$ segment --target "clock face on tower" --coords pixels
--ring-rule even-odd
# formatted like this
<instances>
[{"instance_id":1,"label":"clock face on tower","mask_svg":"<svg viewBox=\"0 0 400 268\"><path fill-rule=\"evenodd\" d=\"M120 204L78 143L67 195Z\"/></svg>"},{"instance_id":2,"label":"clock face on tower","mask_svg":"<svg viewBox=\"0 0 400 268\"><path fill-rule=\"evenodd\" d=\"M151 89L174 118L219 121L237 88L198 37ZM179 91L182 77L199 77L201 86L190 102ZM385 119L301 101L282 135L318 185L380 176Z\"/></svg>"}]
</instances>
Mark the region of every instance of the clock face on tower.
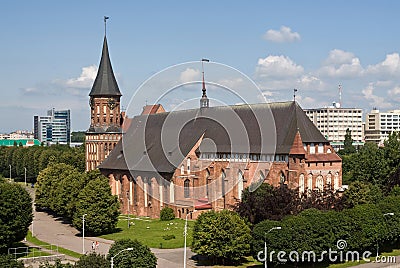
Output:
<instances>
[{"instance_id":1,"label":"clock face on tower","mask_svg":"<svg viewBox=\"0 0 400 268\"><path fill-rule=\"evenodd\" d=\"M116 103L114 99L110 98L107 103L108 107L112 110L116 107Z\"/></svg>"}]
</instances>

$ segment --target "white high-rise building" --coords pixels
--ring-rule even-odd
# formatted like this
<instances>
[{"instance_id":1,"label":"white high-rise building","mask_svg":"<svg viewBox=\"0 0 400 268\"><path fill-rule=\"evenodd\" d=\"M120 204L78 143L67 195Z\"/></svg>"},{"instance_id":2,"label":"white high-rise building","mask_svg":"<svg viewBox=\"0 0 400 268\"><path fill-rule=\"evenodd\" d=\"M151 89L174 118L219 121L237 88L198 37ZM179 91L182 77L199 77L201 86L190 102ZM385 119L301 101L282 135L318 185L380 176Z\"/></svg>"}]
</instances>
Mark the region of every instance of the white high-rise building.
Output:
<instances>
[{"instance_id":1,"label":"white high-rise building","mask_svg":"<svg viewBox=\"0 0 400 268\"><path fill-rule=\"evenodd\" d=\"M363 113L362 109L356 108L341 108L339 104L334 102L332 106L328 107L312 109L306 109L304 110L310 119L317 127L320 131L336 150L342 149L344 144L346 130L350 129L353 141L353 146L364 145L363 134Z\"/></svg>"},{"instance_id":2,"label":"white high-rise building","mask_svg":"<svg viewBox=\"0 0 400 268\"><path fill-rule=\"evenodd\" d=\"M57 110L53 109L47 111L47 116L34 116L34 138L39 140L40 142L51 143L69 143L71 140L70 126L71 122L70 117L70 110Z\"/></svg>"},{"instance_id":3,"label":"white high-rise building","mask_svg":"<svg viewBox=\"0 0 400 268\"><path fill-rule=\"evenodd\" d=\"M400 131L400 110L394 110L386 112L381 112L374 108L371 112L366 115L365 132L365 142L374 142L381 146L383 146L385 140L387 140L389 135L390 134L395 131Z\"/></svg>"}]
</instances>

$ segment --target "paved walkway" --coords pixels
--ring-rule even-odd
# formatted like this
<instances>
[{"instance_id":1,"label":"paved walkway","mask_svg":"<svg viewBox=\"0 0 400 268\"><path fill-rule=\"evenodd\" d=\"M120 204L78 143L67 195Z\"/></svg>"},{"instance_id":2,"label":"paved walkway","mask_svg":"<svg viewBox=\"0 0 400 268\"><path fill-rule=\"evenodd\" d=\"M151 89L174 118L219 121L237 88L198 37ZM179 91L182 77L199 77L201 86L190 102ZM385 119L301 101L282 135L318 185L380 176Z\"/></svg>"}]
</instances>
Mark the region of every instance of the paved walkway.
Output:
<instances>
[{"instance_id":1,"label":"paved walkway","mask_svg":"<svg viewBox=\"0 0 400 268\"><path fill-rule=\"evenodd\" d=\"M38 212L34 210L34 218L30 230L35 237L42 241L52 244L77 252L83 252L87 253L92 251L91 246L93 242L98 241L99 243L99 248L95 251L106 256L113 241L95 237L85 237L83 246L83 240L78 231L67 223L63 222L61 218L54 217L44 212ZM183 267L183 248L179 248L177 249L151 249L158 259L158 263L157 267L162 268L179 268ZM390 268L400 268L400 256L396 256L396 263L368 263L355 266L358 268L381 268L385 267ZM187 267L206 267L204 266L197 266L191 258L193 254L188 247L187 255L188 257Z\"/></svg>"},{"instance_id":2,"label":"paved walkway","mask_svg":"<svg viewBox=\"0 0 400 268\"><path fill-rule=\"evenodd\" d=\"M62 247L79 253L83 252L87 253L92 251L91 247L93 242L97 241L99 242L99 246L96 252L105 255L108 253L109 249L113 242L112 240L108 240L96 237L87 237L83 240L81 234L74 228L60 218L54 217L44 212L39 212L34 210L34 217L30 230L35 237L42 241ZM183 267L183 248L179 248L177 249L151 249L155 254L158 259L158 267L163 268L178 268ZM201 266L196 266L194 261L190 259L193 255L193 254L188 247L187 255L188 257L187 267L199 267ZM29 187L28 191L32 193L32 191Z\"/></svg>"}]
</instances>

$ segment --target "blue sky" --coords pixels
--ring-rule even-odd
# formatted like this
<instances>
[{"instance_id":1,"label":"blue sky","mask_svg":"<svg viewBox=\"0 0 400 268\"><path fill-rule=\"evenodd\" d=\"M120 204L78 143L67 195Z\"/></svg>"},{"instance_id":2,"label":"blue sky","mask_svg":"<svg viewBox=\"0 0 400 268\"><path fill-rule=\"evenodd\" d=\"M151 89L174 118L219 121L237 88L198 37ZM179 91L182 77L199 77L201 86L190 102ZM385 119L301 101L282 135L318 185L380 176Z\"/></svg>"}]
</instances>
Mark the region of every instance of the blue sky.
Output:
<instances>
[{"instance_id":1,"label":"blue sky","mask_svg":"<svg viewBox=\"0 0 400 268\"><path fill-rule=\"evenodd\" d=\"M338 85L342 84L343 92L342 106L363 108L366 113L374 107L384 110L400 109L400 52L399 17L400 1L205 1L42 1L2 1L2 15L0 25L0 88L2 99L0 103L0 132L8 132L18 129L33 129L33 114L45 114L48 108L71 109L73 130L86 130L89 125L88 95L99 63L104 32L103 15L108 16L107 36L112 63L123 97L122 106L127 107L137 88L152 75L172 65L205 58L234 67L255 81L269 101L292 100L293 88L299 89L297 99L303 108L322 107L338 100ZM173 108L176 104L166 101L166 108ZM200 70L193 67L191 71L198 76ZM146 103L134 103L139 108ZM174 102L181 101L178 93ZM198 97L194 90L192 98Z\"/></svg>"}]
</instances>

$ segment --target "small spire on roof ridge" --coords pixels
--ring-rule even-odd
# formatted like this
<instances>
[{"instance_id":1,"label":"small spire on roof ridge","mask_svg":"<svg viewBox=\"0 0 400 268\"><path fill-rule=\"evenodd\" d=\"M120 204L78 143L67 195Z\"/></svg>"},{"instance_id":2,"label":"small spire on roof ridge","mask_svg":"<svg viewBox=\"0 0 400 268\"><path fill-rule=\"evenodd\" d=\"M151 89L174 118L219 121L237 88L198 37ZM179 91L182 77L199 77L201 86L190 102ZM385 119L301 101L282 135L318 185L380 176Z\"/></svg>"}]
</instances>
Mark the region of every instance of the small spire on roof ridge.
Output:
<instances>
[{"instance_id":1,"label":"small spire on roof ridge","mask_svg":"<svg viewBox=\"0 0 400 268\"><path fill-rule=\"evenodd\" d=\"M200 100L200 106L201 108L205 108L209 107L209 99L207 98L205 82L204 67L204 62L209 62L209 60L204 58L201 60L202 64L202 96Z\"/></svg>"}]
</instances>

